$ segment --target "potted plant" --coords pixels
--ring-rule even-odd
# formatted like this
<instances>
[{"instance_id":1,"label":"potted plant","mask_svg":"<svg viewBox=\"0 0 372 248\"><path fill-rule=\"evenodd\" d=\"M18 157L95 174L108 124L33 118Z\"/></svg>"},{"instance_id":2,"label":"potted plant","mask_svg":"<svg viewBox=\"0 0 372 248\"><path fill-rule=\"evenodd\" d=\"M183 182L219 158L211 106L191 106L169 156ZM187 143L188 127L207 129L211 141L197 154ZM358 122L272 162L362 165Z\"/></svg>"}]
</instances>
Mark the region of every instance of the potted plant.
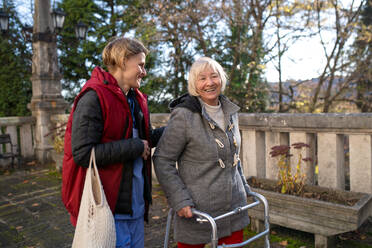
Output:
<instances>
[{"instance_id":1,"label":"potted plant","mask_svg":"<svg viewBox=\"0 0 372 248\"><path fill-rule=\"evenodd\" d=\"M301 143L297 143L290 146L275 146L270 153L271 157L277 159L277 164L279 168L278 177L278 181L261 178L252 177L247 180L252 188L252 190L265 196L269 203L269 207L270 223L315 234L315 247L334 247L333 244L335 235L346 232L356 230L369 216L372 203L372 196L368 194L338 190L312 185L308 185L304 184L306 176L301 171L301 167L312 159L310 158L302 158L301 151L304 149L308 149L308 145ZM263 210L260 205L248 211L253 223L257 223L257 220L263 220ZM297 159L296 167L292 170L290 162L291 152L291 148L296 150Z\"/></svg>"}]
</instances>

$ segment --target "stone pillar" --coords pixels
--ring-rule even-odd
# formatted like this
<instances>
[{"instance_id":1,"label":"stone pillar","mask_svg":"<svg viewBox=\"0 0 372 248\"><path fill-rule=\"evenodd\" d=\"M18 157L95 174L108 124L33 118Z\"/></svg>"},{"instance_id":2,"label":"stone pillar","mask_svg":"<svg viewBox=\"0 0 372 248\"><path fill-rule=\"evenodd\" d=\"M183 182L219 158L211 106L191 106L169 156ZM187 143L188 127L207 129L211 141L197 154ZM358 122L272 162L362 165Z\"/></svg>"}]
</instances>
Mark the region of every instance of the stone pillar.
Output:
<instances>
[{"instance_id":1,"label":"stone pillar","mask_svg":"<svg viewBox=\"0 0 372 248\"><path fill-rule=\"evenodd\" d=\"M50 132L53 125L50 119L51 115L64 113L67 105L61 94L61 85L60 81L61 77L58 66L58 61L56 45L56 38L53 29L50 11L50 0L35 0L34 4L35 6L34 18L33 37L32 78L31 76L32 85L32 90L33 94L29 107L33 115L36 119L35 132L35 151L36 157L39 162L44 163L50 160L50 151L53 149L51 136L44 136Z\"/></svg>"},{"instance_id":2,"label":"stone pillar","mask_svg":"<svg viewBox=\"0 0 372 248\"><path fill-rule=\"evenodd\" d=\"M251 216L250 222L251 220L250 226L250 230L257 233L263 232L265 229L264 221L261 220L257 218L252 218Z\"/></svg>"},{"instance_id":3,"label":"stone pillar","mask_svg":"<svg viewBox=\"0 0 372 248\"><path fill-rule=\"evenodd\" d=\"M305 183L313 185L314 183L314 174L315 170L314 166L315 162L315 135L313 134L301 132L290 132L290 144L299 143L301 142L309 145L311 148L302 148L301 153L303 158L309 158L309 157L313 160L310 162L301 161L301 173L305 175ZM292 175L295 175L297 168L298 161L299 157L299 150L294 149L291 145L291 152L293 155L291 158L291 171Z\"/></svg>"},{"instance_id":4,"label":"stone pillar","mask_svg":"<svg viewBox=\"0 0 372 248\"><path fill-rule=\"evenodd\" d=\"M271 149L273 146L284 145L289 145L289 137L288 133L275 132L267 131L265 136L266 150L266 178L275 180L278 179L278 175L279 169L277 164L278 162L278 157L272 158L270 155Z\"/></svg>"},{"instance_id":5,"label":"stone pillar","mask_svg":"<svg viewBox=\"0 0 372 248\"><path fill-rule=\"evenodd\" d=\"M33 157L34 155L32 140L32 126L29 124L23 124L20 128L20 145L22 157L25 159L29 159Z\"/></svg>"},{"instance_id":6,"label":"stone pillar","mask_svg":"<svg viewBox=\"0 0 372 248\"><path fill-rule=\"evenodd\" d=\"M6 148L8 152L13 151L13 153L19 154L19 150L18 141L17 136L18 138L17 131L17 126L7 126L6 129L6 133L10 134L11 140L13 147L10 147L9 143ZM17 157L14 160L14 164L17 164L19 162ZM11 159L9 159L9 162L11 162Z\"/></svg>"},{"instance_id":7,"label":"stone pillar","mask_svg":"<svg viewBox=\"0 0 372 248\"><path fill-rule=\"evenodd\" d=\"M372 139L371 135L359 134L349 135L350 159L350 190L352 191L369 193L370 195L372 192Z\"/></svg>"},{"instance_id":8,"label":"stone pillar","mask_svg":"<svg viewBox=\"0 0 372 248\"><path fill-rule=\"evenodd\" d=\"M255 176L261 178L265 178L265 136L264 132L260 131L250 130L243 130L242 133L242 156L241 154L243 169L244 169L244 173L246 177Z\"/></svg>"},{"instance_id":9,"label":"stone pillar","mask_svg":"<svg viewBox=\"0 0 372 248\"><path fill-rule=\"evenodd\" d=\"M336 239L336 237L334 236L325 236L318 234L314 234L315 246L315 248L331 248L335 247Z\"/></svg>"},{"instance_id":10,"label":"stone pillar","mask_svg":"<svg viewBox=\"0 0 372 248\"><path fill-rule=\"evenodd\" d=\"M13 126L14 125L10 126L7 126L6 129L5 133L9 134L11 139L11 141L14 146L18 145L17 134L17 126ZM15 149L13 148L15 147L11 148L9 143L8 145L7 143L6 148L6 149L8 152L12 150L10 149ZM16 152L15 150L14 152Z\"/></svg>"},{"instance_id":11,"label":"stone pillar","mask_svg":"<svg viewBox=\"0 0 372 248\"><path fill-rule=\"evenodd\" d=\"M344 148L344 135L341 135L333 133L318 133L318 167L319 171L318 178L318 182L319 186L334 188L344 190L345 188Z\"/></svg>"}]
</instances>

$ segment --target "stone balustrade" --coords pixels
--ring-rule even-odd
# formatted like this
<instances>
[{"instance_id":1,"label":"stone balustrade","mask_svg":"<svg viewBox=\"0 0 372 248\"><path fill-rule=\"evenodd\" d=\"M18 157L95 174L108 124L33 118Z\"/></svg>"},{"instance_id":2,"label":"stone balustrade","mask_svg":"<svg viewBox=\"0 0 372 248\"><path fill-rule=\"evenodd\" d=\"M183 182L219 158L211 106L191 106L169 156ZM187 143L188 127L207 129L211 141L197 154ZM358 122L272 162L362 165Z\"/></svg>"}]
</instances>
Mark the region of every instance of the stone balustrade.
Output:
<instances>
[{"instance_id":1,"label":"stone balustrade","mask_svg":"<svg viewBox=\"0 0 372 248\"><path fill-rule=\"evenodd\" d=\"M34 140L33 133L35 122L35 117L2 117L0 120L0 134L10 134L13 145L17 145L19 151L22 158L28 160L33 159L35 154L34 153ZM10 159L6 160L0 158L0 167L8 166L11 161ZM0 147L0 154L6 152L10 151L9 144L4 147Z\"/></svg>"},{"instance_id":2,"label":"stone balustrade","mask_svg":"<svg viewBox=\"0 0 372 248\"><path fill-rule=\"evenodd\" d=\"M359 192L372 193L372 113L364 114L253 114L241 113L239 117L239 126L242 138L242 150L240 154L244 171L246 177L254 176L262 178L276 179L278 174L277 158L273 158L269 155L272 147L279 145L290 145L300 142L308 144L310 148L299 150L291 149L291 153L302 152L302 158L311 157L314 161L301 163L301 169L306 175L306 183L338 189ZM16 141L17 127L20 126L21 142L25 143L25 134L31 135L31 127L35 123L33 118L0 118L0 126L5 127L6 131L12 135L12 139ZM154 128L166 125L170 114L151 114L151 122ZM315 247L331 247L331 237L315 232ZM50 119L57 126L67 122L68 115L55 115ZM290 160L292 170L295 170L299 158L295 155ZM22 153L33 153L27 149L33 146L27 145L21 145ZM258 226L259 220L252 219L252 223ZM153 173L154 182L157 178Z\"/></svg>"},{"instance_id":3,"label":"stone balustrade","mask_svg":"<svg viewBox=\"0 0 372 248\"><path fill-rule=\"evenodd\" d=\"M344 190L347 182L351 191L372 193L372 114L275 114L250 114L240 113L239 123L242 136L242 147L241 158L246 177L255 176L263 178L276 179L278 171L277 160L269 155L272 147L278 145L288 145L299 142L307 143L311 147L303 152L302 157L309 157L313 158L313 163L303 163L302 169L306 176L307 183ZM151 121L154 126L160 126L165 124L168 117L167 114L152 115ZM292 156L291 164L297 164L296 156ZM318 173L316 174L316 165L318 165Z\"/></svg>"},{"instance_id":4,"label":"stone balustrade","mask_svg":"<svg viewBox=\"0 0 372 248\"><path fill-rule=\"evenodd\" d=\"M240 128L242 136L242 149L241 158L246 177L253 176L275 179L278 172L277 161L269 156L272 147L276 145L288 145L298 142L308 143L310 147L301 156L313 158L313 163L303 163L302 169L306 176L307 183L339 189L350 189L351 191L372 193L372 113L360 114L266 114L250 114L240 113ZM30 157L34 156L33 145L32 127L36 120L32 117L6 117L0 119L0 123L3 133L10 133L14 144L18 144L23 157ZM154 127L165 126L170 114L151 114L151 122ZM53 115L52 122L58 125L67 122L68 115ZM296 156L292 156L292 164L296 164ZM319 168L316 174L316 164Z\"/></svg>"}]
</instances>

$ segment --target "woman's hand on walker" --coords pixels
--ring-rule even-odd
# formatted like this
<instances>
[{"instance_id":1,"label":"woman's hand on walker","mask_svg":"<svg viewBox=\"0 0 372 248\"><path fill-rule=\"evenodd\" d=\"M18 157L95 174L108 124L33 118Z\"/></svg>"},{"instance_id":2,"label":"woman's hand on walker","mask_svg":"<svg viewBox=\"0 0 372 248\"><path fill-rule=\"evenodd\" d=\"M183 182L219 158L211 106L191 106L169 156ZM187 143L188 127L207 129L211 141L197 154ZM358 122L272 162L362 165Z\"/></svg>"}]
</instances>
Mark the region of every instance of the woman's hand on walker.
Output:
<instances>
[{"instance_id":1,"label":"woman's hand on walker","mask_svg":"<svg viewBox=\"0 0 372 248\"><path fill-rule=\"evenodd\" d=\"M191 211L191 207L189 206L187 206L183 208L177 212L178 216L187 218L191 218L193 215Z\"/></svg>"}]
</instances>

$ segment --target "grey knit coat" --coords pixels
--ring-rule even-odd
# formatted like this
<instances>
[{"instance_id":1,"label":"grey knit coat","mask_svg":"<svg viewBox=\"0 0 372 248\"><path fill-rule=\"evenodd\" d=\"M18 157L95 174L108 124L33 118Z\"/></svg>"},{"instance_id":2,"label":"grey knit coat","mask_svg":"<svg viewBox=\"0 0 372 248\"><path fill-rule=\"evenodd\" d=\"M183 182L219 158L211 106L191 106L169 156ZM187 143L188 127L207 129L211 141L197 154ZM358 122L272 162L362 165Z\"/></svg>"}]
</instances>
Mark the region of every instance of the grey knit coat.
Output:
<instances>
[{"instance_id":1,"label":"grey knit coat","mask_svg":"<svg viewBox=\"0 0 372 248\"><path fill-rule=\"evenodd\" d=\"M171 115L167 126L159 142L153 157L156 175L167 197L170 205L176 212L186 206L191 206L200 211L205 212L215 217L239 207L247 204L246 193L249 187L243 175L239 157L240 145L241 141L238 124L238 107L221 94L219 98L227 125L225 130L221 129L208 115L197 98L187 94L170 103ZM175 213L174 236L176 241L188 244L199 244L211 242L211 229L209 223L198 224L194 218L181 218ZM218 233L218 238L230 236L232 232L240 230L249 224L249 218L246 211L239 214L217 221Z\"/></svg>"}]
</instances>

